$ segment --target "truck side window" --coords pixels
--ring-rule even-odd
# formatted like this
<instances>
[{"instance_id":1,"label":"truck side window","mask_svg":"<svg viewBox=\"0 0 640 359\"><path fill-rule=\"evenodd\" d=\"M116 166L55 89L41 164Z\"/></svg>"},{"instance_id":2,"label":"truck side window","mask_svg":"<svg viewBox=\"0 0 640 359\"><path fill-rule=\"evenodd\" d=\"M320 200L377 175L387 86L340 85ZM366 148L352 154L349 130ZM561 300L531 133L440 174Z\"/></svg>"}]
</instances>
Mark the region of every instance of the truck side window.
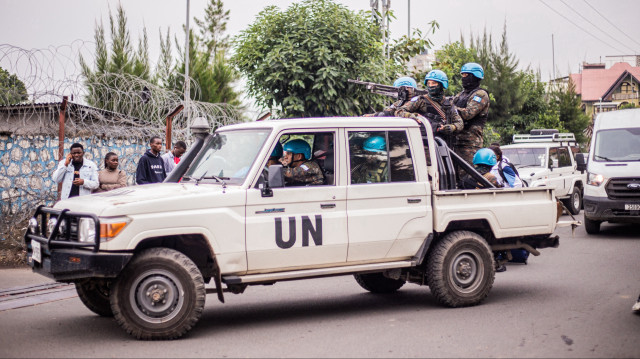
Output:
<instances>
[{"instance_id":1,"label":"truck side window","mask_svg":"<svg viewBox=\"0 0 640 359\"><path fill-rule=\"evenodd\" d=\"M391 182L398 182L415 181L415 173L406 132L402 131L389 131L388 135L390 146L390 166Z\"/></svg>"},{"instance_id":2,"label":"truck side window","mask_svg":"<svg viewBox=\"0 0 640 359\"><path fill-rule=\"evenodd\" d=\"M549 152L548 167L552 167L552 165L554 162L559 163L558 158L557 148L553 147L551 148L549 148Z\"/></svg>"},{"instance_id":3,"label":"truck side window","mask_svg":"<svg viewBox=\"0 0 640 359\"><path fill-rule=\"evenodd\" d=\"M571 166L571 161L569 153L567 148L565 147L562 147L558 148L558 163L559 167L566 167Z\"/></svg>"},{"instance_id":4,"label":"truck side window","mask_svg":"<svg viewBox=\"0 0 640 359\"><path fill-rule=\"evenodd\" d=\"M368 183L377 183L411 181L415 181L415 175L411 155L409 148L407 136L405 131L365 131L361 132L349 132L349 144L351 184Z\"/></svg>"}]
</instances>

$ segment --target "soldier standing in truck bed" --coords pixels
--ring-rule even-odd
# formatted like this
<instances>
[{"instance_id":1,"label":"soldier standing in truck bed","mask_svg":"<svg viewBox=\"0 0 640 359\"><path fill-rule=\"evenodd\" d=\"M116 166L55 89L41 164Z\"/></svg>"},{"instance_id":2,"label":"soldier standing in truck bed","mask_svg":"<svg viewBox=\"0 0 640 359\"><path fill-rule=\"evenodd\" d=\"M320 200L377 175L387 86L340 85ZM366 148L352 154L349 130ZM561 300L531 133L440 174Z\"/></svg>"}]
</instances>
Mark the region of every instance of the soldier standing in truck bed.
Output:
<instances>
[{"instance_id":1,"label":"soldier standing in truck bed","mask_svg":"<svg viewBox=\"0 0 640 359\"><path fill-rule=\"evenodd\" d=\"M363 117L389 117L393 116L396 110L407 102L407 100L413 97L413 89L417 88L417 82L413 78L409 77L399 77L393 84L394 87L399 87L403 86L407 88L408 97L406 99L400 98L392 104L387 107L382 111L363 115Z\"/></svg>"},{"instance_id":2,"label":"soldier standing in truck bed","mask_svg":"<svg viewBox=\"0 0 640 359\"><path fill-rule=\"evenodd\" d=\"M473 164L473 156L479 149L483 147L483 130L488 117L490 101L488 93L485 89L480 88L480 83L484 76L484 72L482 66L476 63L467 63L462 66L461 70L463 91L454 97L452 100L464 122L464 128L456 137L456 144L454 151L461 157L470 164Z\"/></svg>"}]
</instances>

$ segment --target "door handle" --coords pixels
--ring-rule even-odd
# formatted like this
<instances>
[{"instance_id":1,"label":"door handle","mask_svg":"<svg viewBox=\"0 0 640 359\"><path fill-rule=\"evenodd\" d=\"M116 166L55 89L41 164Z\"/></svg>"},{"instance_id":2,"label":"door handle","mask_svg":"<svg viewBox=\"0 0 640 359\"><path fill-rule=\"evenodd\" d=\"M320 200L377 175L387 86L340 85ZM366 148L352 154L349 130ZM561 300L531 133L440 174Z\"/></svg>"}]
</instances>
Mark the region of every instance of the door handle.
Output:
<instances>
[{"instance_id":1,"label":"door handle","mask_svg":"<svg viewBox=\"0 0 640 359\"><path fill-rule=\"evenodd\" d=\"M321 209L328 209L335 208L336 206L336 204L321 204Z\"/></svg>"},{"instance_id":2,"label":"door handle","mask_svg":"<svg viewBox=\"0 0 640 359\"><path fill-rule=\"evenodd\" d=\"M420 203L421 201L421 199L417 198L417 199L415 198L411 199L413 198L409 198L408 197L407 202L411 204L414 203Z\"/></svg>"}]
</instances>

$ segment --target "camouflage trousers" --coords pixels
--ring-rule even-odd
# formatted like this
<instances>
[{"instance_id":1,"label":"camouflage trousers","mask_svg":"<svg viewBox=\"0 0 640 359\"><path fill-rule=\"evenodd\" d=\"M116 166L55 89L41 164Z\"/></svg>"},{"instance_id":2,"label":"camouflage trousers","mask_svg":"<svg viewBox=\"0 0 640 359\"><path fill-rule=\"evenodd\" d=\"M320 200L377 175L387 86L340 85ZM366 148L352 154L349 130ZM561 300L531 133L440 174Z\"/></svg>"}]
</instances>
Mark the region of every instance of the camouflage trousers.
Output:
<instances>
[{"instance_id":1,"label":"camouflage trousers","mask_svg":"<svg viewBox=\"0 0 640 359\"><path fill-rule=\"evenodd\" d=\"M466 161L469 165L473 167L473 158L475 154L481 147L477 146L455 146L454 152ZM460 166L456 166L456 175L457 179L463 178L467 173Z\"/></svg>"}]
</instances>

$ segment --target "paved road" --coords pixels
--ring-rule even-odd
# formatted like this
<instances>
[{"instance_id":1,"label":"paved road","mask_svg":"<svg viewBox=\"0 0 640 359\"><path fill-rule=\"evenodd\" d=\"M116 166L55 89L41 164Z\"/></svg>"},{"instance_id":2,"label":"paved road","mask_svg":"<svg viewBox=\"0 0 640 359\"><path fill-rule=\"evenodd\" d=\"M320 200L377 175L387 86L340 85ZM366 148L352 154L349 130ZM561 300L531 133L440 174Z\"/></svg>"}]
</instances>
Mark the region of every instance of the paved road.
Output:
<instances>
[{"instance_id":1,"label":"paved road","mask_svg":"<svg viewBox=\"0 0 640 359\"><path fill-rule=\"evenodd\" d=\"M408 285L394 295L373 295L362 290L351 277L342 277L278 283L273 286L249 287L243 295L226 294L227 304L220 304L214 295L210 295L202 318L194 330L181 340L164 342L146 342L133 340L111 319L98 317L85 308L77 297L0 311L0 357L596 357L640 357L640 316L631 314L631 307L640 291L640 227L603 224L601 236L589 236L580 227L572 239L569 229L558 229L562 242L558 249L544 249L540 257L530 257L529 265L509 264L507 272L498 273L493 290L481 306L449 310L438 305L426 287ZM40 284L49 280L22 270L0 270L0 289Z\"/></svg>"}]
</instances>

